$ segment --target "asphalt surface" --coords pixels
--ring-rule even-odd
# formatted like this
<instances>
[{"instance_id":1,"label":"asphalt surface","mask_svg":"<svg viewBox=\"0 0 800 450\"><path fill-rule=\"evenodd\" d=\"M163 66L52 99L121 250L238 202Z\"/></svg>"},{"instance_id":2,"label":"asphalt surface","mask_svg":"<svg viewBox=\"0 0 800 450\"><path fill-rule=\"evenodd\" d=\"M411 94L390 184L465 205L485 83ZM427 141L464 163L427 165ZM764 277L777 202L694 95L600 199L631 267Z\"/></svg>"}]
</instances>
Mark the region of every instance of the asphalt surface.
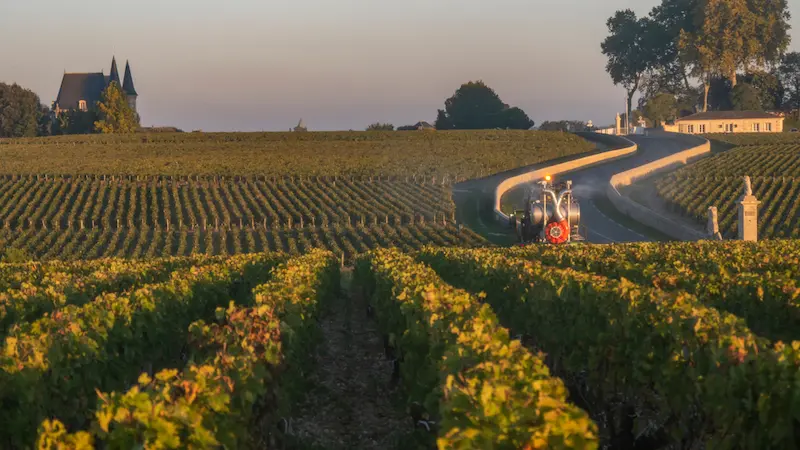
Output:
<instances>
[{"instance_id":1,"label":"asphalt surface","mask_svg":"<svg viewBox=\"0 0 800 450\"><path fill-rule=\"evenodd\" d=\"M612 218L613 214L607 214L600 210L592 197L605 196L605 189L613 175L651 162L689 148L689 146L670 138L669 135L656 131L650 131L647 136L626 136L638 145L639 150L636 155L616 161L565 175L560 178L573 180L574 193L581 206L581 225L586 227L587 241L594 243L636 242L654 241L645 233L641 233Z\"/></svg>"},{"instance_id":2,"label":"asphalt surface","mask_svg":"<svg viewBox=\"0 0 800 450\"><path fill-rule=\"evenodd\" d=\"M647 136L628 136L629 139L637 143L639 147L637 154L623 159L564 175L557 178L572 180L574 194L581 204L581 227L585 227L586 241L595 243L640 242L656 240L652 230L642 230L643 226L620 214L605 200L607 204L601 205L606 197L605 190L613 175L631 169L689 148L689 146L673 139L669 134L657 131L649 131ZM458 223L464 224L497 245L512 245L518 241L510 225L498 223L494 218L493 207L493 196L495 187L503 180L509 177L571 159L563 159L515 169L483 178L466 181L454 186L453 193Z\"/></svg>"}]
</instances>

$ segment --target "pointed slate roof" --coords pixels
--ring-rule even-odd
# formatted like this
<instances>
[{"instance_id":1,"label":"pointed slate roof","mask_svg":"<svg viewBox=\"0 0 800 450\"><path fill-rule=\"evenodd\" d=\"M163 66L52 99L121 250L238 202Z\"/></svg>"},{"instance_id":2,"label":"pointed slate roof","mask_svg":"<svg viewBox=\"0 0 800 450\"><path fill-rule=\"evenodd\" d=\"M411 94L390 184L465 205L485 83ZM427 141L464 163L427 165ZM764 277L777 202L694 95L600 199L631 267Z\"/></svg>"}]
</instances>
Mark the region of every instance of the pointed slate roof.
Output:
<instances>
[{"instance_id":1,"label":"pointed slate roof","mask_svg":"<svg viewBox=\"0 0 800 450\"><path fill-rule=\"evenodd\" d=\"M138 95L135 89L131 71L130 66L128 61L126 61L126 66L124 76L124 81L122 86L123 92L127 95L136 96Z\"/></svg>"},{"instance_id":2,"label":"pointed slate roof","mask_svg":"<svg viewBox=\"0 0 800 450\"><path fill-rule=\"evenodd\" d=\"M78 104L80 100L85 100L88 108L93 108L96 102L100 100L103 91L107 85L104 73L65 73L63 77L62 82L56 102L61 109L78 109Z\"/></svg>"},{"instance_id":3,"label":"pointed slate roof","mask_svg":"<svg viewBox=\"0 0 800 450\"><path fill-rule=\"evenodd\" d=\"M115 57L114 58L113 56L112 61L111 69L109 77L109 83L115 81L120 85L121 85L121 79L120 79L118 71L116 62Z\"/></svg>"}]
</instances>

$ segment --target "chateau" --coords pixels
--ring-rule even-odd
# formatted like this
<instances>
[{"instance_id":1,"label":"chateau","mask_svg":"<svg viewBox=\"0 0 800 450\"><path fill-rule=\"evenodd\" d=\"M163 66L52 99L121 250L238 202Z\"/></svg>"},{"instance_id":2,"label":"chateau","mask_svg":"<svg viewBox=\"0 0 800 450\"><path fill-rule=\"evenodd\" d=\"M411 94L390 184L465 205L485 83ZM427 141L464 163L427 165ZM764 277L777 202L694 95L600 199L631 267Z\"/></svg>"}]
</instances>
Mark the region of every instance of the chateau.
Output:
<instances>
[{"instance_id":1,"label":"chateau","mask_svg":"<svg viewBox=\"0 0 800 450\"><path fill-rule=\"evenodd\" d=\"M86 111L92 108L101 98L103 92L112 81L120 85L132 109L136 112L136 103L138 95L135 88L129 63L127 61L123 80L120 79L115 58L113 58L109 76L105 76L103 72L95 73L64 73L57 99L53 105L53 112L57 115L64 111L77 110Z\"/></svg>"}]
</instances>

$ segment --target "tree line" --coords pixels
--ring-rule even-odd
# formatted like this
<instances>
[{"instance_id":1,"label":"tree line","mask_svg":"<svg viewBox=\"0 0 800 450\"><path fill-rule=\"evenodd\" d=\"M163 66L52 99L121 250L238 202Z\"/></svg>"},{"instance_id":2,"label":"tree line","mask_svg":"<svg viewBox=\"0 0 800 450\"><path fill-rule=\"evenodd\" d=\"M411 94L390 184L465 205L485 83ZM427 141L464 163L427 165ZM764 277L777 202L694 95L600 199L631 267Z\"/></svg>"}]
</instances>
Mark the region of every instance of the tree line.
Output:
<instances>
[{"instance_id":1,"label":"tree line","mask_svg":"<svg viewBox=\"0 0 800 450\"><path fill-rule=\"evenodd\" d=\"M56 113L41 103L39 96L32 91L15 84L0 83L0 138L12 138L72 134L107 133L133 133L139 128L139 117L128 103L118 83L112 82L103 92L100 101L89 107L87 111L73 110Z\"/></svg>"},{"instance_id":2,"label":"tree line","mask_svg":"<svg viewBox=\"0 0 800 450\"><path fill-rule=\"evenodd\" d=\"M434 127L438 130L512 129L527 130L532 128L535 124L521 108L511 107L500 99L499 95L482 80L466 82L460 86L451 97L445 100L444 109L438 109ZM368 126L367 131L392 131L395 127L391 124L378 122ZM398 131L411 130L417 130L416 126L408 125L396 128Z\"/></svg>"},{"instance_id":3,"label":"tree line","mask_svg":"<svg viewBox=\"0 0 800 450\"><path fill-rule=\"evenodd\" d=\"M718 110L781 110L795 113L800 107L800 53L786 53L790 41L788 0L663 0L646 15L640 18L630 9L618 11L606 21L609 33L601 45L602 53L608 58L606 69L615 84L627 90L628 111L633 109L632 101L637 92L641 94L638 106L650 120L661 122L701 111Z\"/></svg>"}]
</instances>

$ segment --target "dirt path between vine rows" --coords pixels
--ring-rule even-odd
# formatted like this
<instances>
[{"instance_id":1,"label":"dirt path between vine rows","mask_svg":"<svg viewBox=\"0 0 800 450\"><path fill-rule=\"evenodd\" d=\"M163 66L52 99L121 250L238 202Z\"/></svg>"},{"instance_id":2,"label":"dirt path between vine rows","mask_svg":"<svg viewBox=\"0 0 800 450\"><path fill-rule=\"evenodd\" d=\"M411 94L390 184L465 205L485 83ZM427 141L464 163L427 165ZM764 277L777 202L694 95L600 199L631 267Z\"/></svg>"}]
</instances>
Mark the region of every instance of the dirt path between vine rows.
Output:
<instances>
[{"instance_id":1,"label":"dirt path between vine rows","mask_svg":"<svg viewBox=\"0 0 800 450\"><path fill-rule=\"evenodd\" d=\"M384 356L383 343L374 320L368 317L366 300L350 295L349 289L350 271L343 271L343 294L333 301L320 323L322 340L314 356L315 368L310 380L313 387L298 408L299 413L292 421L292 430L295 442L288 448L297 449L384 449L403 448L404 438L412 431L412 422L391 383L392 365Z\"/></svg>"}]
</instances>

